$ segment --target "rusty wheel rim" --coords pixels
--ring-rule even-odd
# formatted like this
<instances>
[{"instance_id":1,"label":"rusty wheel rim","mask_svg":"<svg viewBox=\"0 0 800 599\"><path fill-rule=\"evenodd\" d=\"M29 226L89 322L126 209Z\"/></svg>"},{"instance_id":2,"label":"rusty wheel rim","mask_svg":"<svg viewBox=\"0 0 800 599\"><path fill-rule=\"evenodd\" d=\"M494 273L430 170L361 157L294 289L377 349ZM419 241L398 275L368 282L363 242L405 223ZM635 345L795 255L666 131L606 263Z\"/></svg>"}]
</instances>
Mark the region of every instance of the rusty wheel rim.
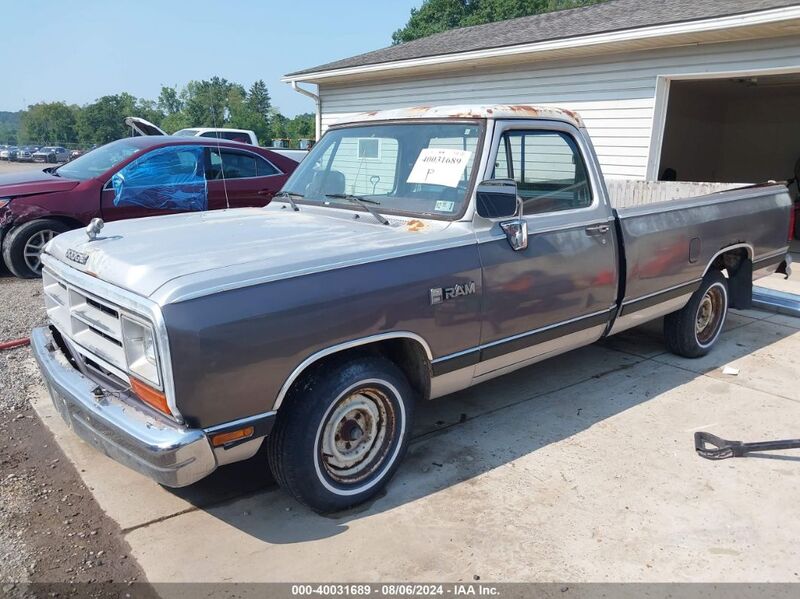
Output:
<instances>
[{"instance_id":1,"label":"rusty wheel rim","mask_svg":"<svg viewBox=\"0 0 800 599\"><path fill-rule=\"evenodd\" d=\"M697 341L701 346L706 346L713 342L718 333L725 315L726 305L726 299L724 290L721 285L717 283L709 288L704 295L699 304L695 319L695 333Z\"/></svg>"},{"instance_id":2,"label":"rusty wheel rim","mask_svg":"<svg viewBox=\"0 0 800 599\"><path fill-rule=\"evenodd\" d=\"M327 419L323 428L320 443L320 462L327 476L339 484L353 484L364 480L382 467L394 440L395 430L395 413L393 405L385 391L376 387L369 386L354 390L337 402Z\"/></svg>"}]
</instances>

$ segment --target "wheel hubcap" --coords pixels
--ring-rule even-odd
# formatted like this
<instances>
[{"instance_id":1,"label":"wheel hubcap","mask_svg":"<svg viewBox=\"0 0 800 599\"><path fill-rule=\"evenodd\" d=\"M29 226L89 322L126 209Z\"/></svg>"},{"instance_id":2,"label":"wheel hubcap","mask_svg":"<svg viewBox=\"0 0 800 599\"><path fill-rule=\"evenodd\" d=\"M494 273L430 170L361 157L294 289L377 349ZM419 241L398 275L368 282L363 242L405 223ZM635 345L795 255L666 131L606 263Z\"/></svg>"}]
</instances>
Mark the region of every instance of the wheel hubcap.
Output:
<instances>
[{"instance_id":1,"label":"wheel hubcap","mask_svg":"<svg viewBox=\"0 0 800 599\"><path fill-rule=\"evenodd\" d=\"M39 273L42 267L41 260L41 252L44 247L57 233L52 230L43 230L36 233L29 238L26 243L23 250L23 254L25 262L28 268L35 273Z\"/></svg>"},{"instance_id":2,"label":"wheel hubcap","mask_svg":"<svg viewBox=\"0 0 800 599\"><path fill-rule=\"evenodd\" d=\"M722 290L716 286L710 288L703 297L697 309L695 331L698 342L702 344L707 344L713 339L717 332L724 314L724 299Z\"/></svg>"},{"instance_id":3,"label":"wheel hubcap","mask_svg":"<svg viewBox=\"0 0 800 599\"><path fill-rule=\"evenodd\" d=\"M321 449L321 462L327 474L334 480L344 483L353 483L364 479L381 466L393 441L394 431L394 410L391 402L385 392L375 387L357 389L343 398L335 405L322 430Z\"/></svg>"}]
</instances>

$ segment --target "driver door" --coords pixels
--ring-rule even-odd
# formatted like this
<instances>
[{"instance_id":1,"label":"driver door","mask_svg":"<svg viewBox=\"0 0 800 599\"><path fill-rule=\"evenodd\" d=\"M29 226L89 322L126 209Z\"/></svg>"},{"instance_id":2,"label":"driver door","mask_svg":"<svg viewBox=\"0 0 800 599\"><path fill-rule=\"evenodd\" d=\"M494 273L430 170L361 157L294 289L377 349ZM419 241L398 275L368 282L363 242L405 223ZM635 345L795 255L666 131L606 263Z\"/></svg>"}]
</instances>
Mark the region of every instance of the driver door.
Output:
<instances>
[{"instance_id":1,"label":"driver door","mask_svg":"<svg viewBox=\"0 0 800 599\"><path fill-rule=\"evenodd\" d=\"M600 192L601 183L593 161L584 158L590 154L588 143L577 129L566 123L505 121L497 123L493 149L494 169L491 178L516 180L523 203L523 215L528 227L528 247L520 252L512 249L506 237L495 228L479 244L484 276L484 310L481 338L481 362L476 368L476 377L515 367L547 354L557 353L596 341L603 333L612 313L617 291L617 259L613 217Z\"/></svg>"}]
</instances>

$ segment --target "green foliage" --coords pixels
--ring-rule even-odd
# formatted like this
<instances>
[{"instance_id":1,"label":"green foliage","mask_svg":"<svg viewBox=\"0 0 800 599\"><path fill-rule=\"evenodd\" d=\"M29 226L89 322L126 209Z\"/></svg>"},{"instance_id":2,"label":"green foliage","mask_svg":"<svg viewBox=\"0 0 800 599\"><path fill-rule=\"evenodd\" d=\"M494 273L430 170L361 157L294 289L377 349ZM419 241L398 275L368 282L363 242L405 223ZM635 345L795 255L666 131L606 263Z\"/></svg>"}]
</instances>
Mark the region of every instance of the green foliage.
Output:
<instances>
[{"instance_id":1,"label":"green foliage","mask_svg":"<svg viewBox=\"0 0 800 599\"><path fill-rule=\"evenodd\" d=\"M424 0L420 9L412 8L410 18L404 27L394 32L392 36L393 44L403 43L455 28L505 20L514 18L595 4L605 0Z\"/></svg>"},{"instance_id":2,"label":"green foliage","mask_svg":"<svg viewBox=\"0 0 800 599\"><path fill-rule=\"evenodd\" d=\"M137 99L130 94L124 92L120 94L104 96L92 103L84 106L79 113L77 123L78 140L84 145L95 144L103 144L127 136L129 132L124 123L124 119L128 116L139 116L136 112Z\"/></svg>"},{"instance_id":3,"label":"green foliage","mask_svg":"<svg viewBox=\"0 0 800 599\"><path fill-rule=\"evenodd\" d=\"M49 103L39 103L31 106L21 115L19 134L19 141L23 143L34 141L50 144L60 144L67 143L75 138L78 107L74 106L68 106L62 102L53 102Z\"/></svg>"},{"instance_id":4,"label":"green foliage","mask_svg":"<svg viewBox=\"0 0 800 599\"><path fill-rule=\"evenodd\" d=\"M157 102L157 106L167 117L182 111L184 106L184 102L182 97L175 86L171 87L162 85L161 91Z\"/></svg>"},{"instance_id":5,"label":"green foliage","mask_svg":"<svg viewBox=\"0 0 800 599\"><path fill-rule=\"evenodd\" d=\"M213 77L209 80L191 81L181 90L176 86L162 86L157 100L137 98L128 93L104 96L82 107L68 106L64 102L38 103L19 113L0 113L0 142L6 143L33 142L67 145L81 145L102 144L130 135L130 131L124 124L124 119L130 115L146 119L169 133L190 127L226 127L253 130L261 143L267 145L274 138L313 138L315 133L315 114L303 114L291 119L282 116L272 105L268 89L263 80L255 81L247 91L244 86L219 77Z\"/></svg>"},{"instance_id":6,"label":"green foliage","mask_svg":"<svg viewBox=\"0 0 800 599\"><path fill-rule=\"evenodd\" d=\"M289 120L287 127L288 137L294 140L299 139L314 139L316 130L316 115L313 113L303 113Z\"/></svg>"},{"instance_id":7,"label":"green foliage","mask_svg":"<svg viewBox=\"0 0 800 599\"><path fill-rule=\"evenodd\" d=\"M18 133L23 112L23 111L12 112L4 111L0 111L0 143L9 144L18 144Z\"/></svg>"}]
</instances>

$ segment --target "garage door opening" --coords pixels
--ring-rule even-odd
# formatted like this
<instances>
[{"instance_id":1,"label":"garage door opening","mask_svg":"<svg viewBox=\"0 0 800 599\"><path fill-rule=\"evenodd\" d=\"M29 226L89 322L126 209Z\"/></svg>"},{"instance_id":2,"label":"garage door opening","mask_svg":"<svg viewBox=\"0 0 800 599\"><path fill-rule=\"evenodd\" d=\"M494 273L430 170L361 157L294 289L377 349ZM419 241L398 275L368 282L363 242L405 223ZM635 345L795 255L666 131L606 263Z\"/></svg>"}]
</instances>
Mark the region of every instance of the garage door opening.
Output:
<instances>
[{"instance_id":1,"label":"garage door opening","mask_svg":"<svg viewBox=\"0 0 800 599\"><path fill-rule=\"evenodd\" d=\"M658 176L659 180L698 181L714 181L736 183L755 183L770 180L784 181L794 178L800 152L800 73L780 75L688 81L676 80L671 82ZM791 186L793 197L797 197L797 183Z\"/></svg>"}]
</instances>

